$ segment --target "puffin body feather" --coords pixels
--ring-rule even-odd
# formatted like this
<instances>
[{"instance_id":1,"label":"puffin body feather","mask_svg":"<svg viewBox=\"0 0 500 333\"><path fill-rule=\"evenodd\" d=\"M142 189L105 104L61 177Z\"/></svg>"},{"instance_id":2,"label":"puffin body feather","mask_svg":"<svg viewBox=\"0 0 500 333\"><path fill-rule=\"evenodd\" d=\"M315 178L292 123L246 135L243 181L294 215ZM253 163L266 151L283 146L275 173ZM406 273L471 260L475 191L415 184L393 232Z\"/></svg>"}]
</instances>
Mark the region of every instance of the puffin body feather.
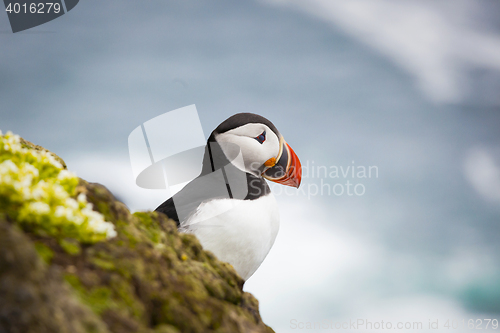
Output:
<instances>
[{"instance_id":1,"label":"puffin body feather","mask_svg":"<svg viewBox=\"0 0 500 333\"><path fill-rule=\"evenodd\" d=\"M246 280L256 271L267 255L273 245L279 229L279 213L277 204L273 195L270 193L255 200L221 199L215 199L201 204L193 215L186 221L180 224L179 231L195 234L204 248L210 250L221 260L231 263L240 276Z\"/></svg>"},{"instance_id":2,"label":"puffin body feather","mask_svg":"<svg viewBox=\"0 0 500 333\"><path fill-rule=\"evenodd\" d=\"M160 205L156 210L165 214L176 221L180 232L191 233L197 236L204 249L211 251L220 259L231 264L243 279L247 280L257 269L265 258L273 245L279 229L279 213L276 201L263 177L264 173L269 173L270 180L287 185L290 177L296 177L300 184L300 162L296 159L299 169L294 171L296 165L290 157L296 157L272 123L265 118L254 114L244 113L232 116L218 126L208 138L201 174L172 197Z\"/></svg>"}]
</instances>

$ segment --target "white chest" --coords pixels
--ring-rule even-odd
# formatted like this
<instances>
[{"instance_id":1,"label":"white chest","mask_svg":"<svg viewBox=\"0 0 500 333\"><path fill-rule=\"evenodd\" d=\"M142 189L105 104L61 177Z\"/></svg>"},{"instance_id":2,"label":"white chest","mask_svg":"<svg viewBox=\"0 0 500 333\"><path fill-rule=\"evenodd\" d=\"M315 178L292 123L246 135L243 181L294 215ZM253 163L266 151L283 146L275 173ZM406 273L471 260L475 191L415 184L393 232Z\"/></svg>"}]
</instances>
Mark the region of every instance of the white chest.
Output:
<instances>
[{"instance_id":1,"label":"white chest","mask_svg":"<svg viewBox=\"0 0 500 333\"><path fill-rule=\"evenodd\" d=\"M243 279L247 280L257 269L265 258L274 243L279 227L279 213L277 204L274 195L270 194L254 200L244 200L226 199L214 200L200 205L195 213L186 222L181 222L180 231L195 234L205 249L214 253L220 260L228 262L233 266Z\"/></svg>"}]
</instances>

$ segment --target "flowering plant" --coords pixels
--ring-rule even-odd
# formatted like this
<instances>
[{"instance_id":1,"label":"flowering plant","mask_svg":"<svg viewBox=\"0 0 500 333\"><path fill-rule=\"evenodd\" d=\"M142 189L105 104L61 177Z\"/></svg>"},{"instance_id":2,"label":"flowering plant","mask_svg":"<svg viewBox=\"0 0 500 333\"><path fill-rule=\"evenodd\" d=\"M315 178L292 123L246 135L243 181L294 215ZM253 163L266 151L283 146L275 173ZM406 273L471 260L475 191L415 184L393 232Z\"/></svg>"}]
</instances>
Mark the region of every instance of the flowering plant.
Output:
<instances>
[{"instance_id":1,"label":"flowering plant","mask_svg":"<svg viewBox=\"0 0 500 333\"><path fill-rule=\"evenodd\" d=\"M58 239L71 238L83 243L92 243L117 236L113 223L106 222L101 214L92 210L92 204L88 202L85 194L81 193L75 198L78 179L75 174L64 169L60 162L48 151L38 151L24 147L19 136L8 131L4 136L0 131L0 215L4 214L23 228L40 235L52 236Z\"/></svg>"}]
</instances>

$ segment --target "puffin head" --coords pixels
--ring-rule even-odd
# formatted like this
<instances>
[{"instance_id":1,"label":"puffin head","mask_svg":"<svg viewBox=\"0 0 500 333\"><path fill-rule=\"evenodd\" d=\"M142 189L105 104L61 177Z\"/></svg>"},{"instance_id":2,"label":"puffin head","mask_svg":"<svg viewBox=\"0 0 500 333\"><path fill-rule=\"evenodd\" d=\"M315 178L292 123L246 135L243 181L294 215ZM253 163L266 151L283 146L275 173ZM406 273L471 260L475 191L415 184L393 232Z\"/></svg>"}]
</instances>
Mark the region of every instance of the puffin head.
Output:
<instances>
[{"instance_id":1,"label":"puffin head","mask_svg":"<svg viewBox=\"0 0 500 333\"><path fill-rule=\"evenodd\" d=\"M272 122L261 116L250 113L238 113L225 120L211 134L209 141L216 142L221 148L227 157L229 148L237 146L243 158L232 163L241 170L256 176L261 176L271 181L281 184L295 187L299 187L301 180L301 166L300 161L294 151L286 142Z\"/></svg>"}]
</instances>

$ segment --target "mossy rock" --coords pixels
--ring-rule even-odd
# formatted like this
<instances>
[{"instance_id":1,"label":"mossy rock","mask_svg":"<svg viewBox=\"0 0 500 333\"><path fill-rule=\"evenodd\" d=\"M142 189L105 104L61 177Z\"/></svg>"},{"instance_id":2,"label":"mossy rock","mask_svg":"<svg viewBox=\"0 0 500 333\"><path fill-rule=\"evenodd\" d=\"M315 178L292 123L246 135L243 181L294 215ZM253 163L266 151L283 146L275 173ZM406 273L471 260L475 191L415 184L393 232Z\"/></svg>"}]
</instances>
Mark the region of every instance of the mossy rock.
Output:
<instances>
[{"instance_id":1,"label":"mossy rock","mask_svg":"<svg viewBox=\"0 0 500 333\"><path fill-rule=\"evenodd\" d=\"M57 155L41 146L34 144L31 142L22 138L21 139L21 145L25 148L34 149L32 150L41 151L45 151L49 153L62 165L63 169L67 169L67 167L65 161Z\"/></svg>"},{"instance_id":2,"label":"mossy rock","mask_svg":"<svg viewBox=\"0 0 500 333\"><path fill-rule=\"evenodd\" d=\"M258 301L250 294L242 291L243 281L229 264L220 261L211 253L204 250L194 235L178 233L175 222L164 215L154 212L143 212L131 214L125 205L117 200L104 186L80 180L75 196L83 192L96 210L104 215L105 219L115 225L117 237L92 244L81 244L72 239L60 240L23 230L0 211L0 311L0 332L114 332L118 333L139 332L159 333L190 332L274 332L261 321L258 309ZM30 144L34 150L44 148Z\"/></svg>"}]
</instances>

